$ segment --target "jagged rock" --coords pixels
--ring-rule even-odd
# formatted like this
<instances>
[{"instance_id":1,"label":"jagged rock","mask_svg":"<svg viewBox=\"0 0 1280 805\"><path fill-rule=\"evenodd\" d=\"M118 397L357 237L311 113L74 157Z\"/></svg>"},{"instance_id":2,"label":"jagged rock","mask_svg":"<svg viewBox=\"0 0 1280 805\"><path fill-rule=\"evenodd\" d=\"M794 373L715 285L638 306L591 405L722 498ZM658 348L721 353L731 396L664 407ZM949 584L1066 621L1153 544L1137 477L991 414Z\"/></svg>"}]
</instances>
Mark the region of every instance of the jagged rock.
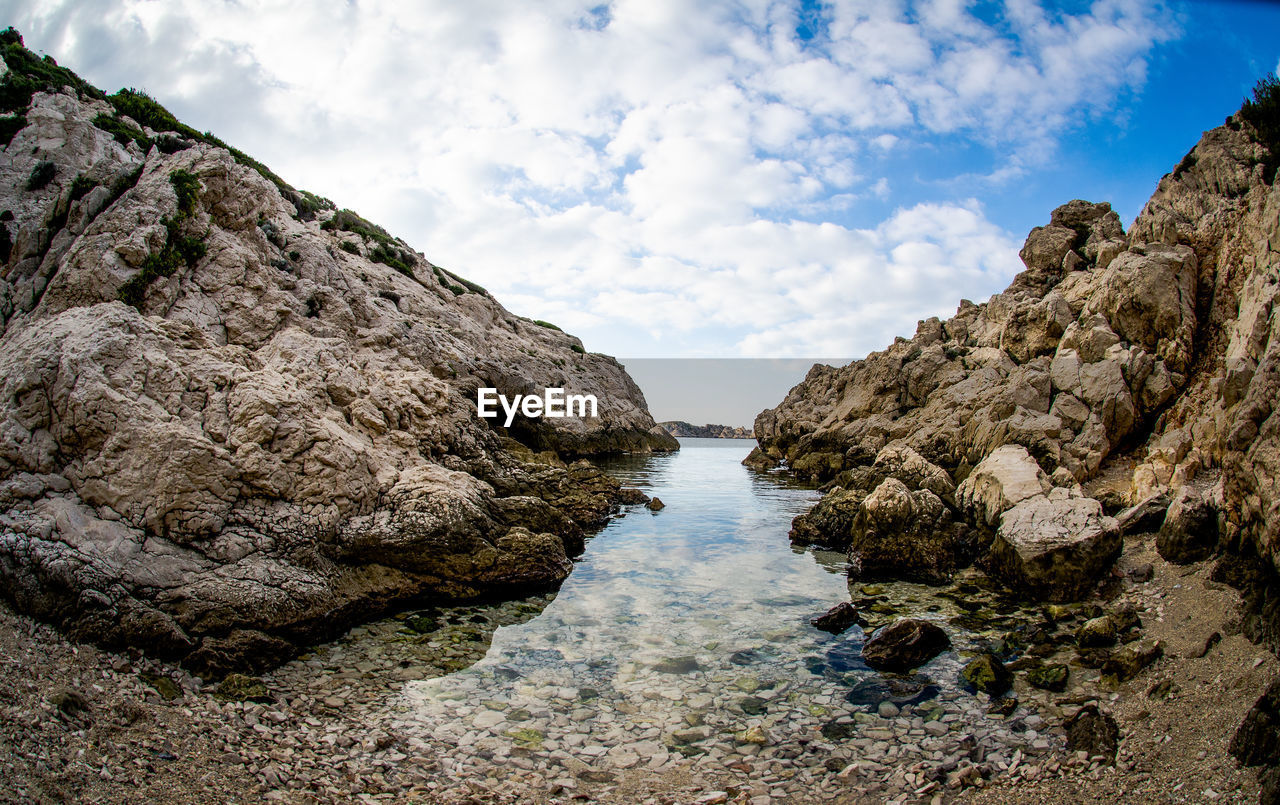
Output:
<instances>
[{"instance_id":1,"label":"jagged rock","mask_svg":"<svg viewBox=\"0 0 1280 805\"><path fill-rule=\"evenodd\" d=\"M1230 741L1229 752L1245 766L1267 765L1272 766L1280 765L1280 679L1272 683L1247 714Z\"/></svg>"},{"instance_id":2,"label":"jagged rock","mask_svg":"<svg viewBox=\"0 0 1280 805\"><path fill-rule=\"evenodd\" d=\"M647 508L654 512L659 511L665 508L665 503L655 496L650 499L646 505Z\"/></svg>"},{"instance_id":3,"label":"jagged rock","mask_svg":"<svg viewBox=\"0 0 1280 805\"><path fill-rule=\"evenodd\" d=\"M877 631L863 646L863 658L867 665L878 670L900 672L908 671L923 664L951 646L946 631L932 622L918 619L901 619Z\"/></svg>"},{"instance_id":4,"label":"jagged rock","mask_svg":"<svg viewBox=\"0 0 1280 805\"><path fill-rule=\"evenodd\" d=\"M841 489L827 494L807 512L794 518L789 536L792 542L799 545L815 544L840 549L847 549L852 535L853 525L860 511L866 491Z\"/></svg>"},{"instance_id":5,"label":"jagged rock","mask_svg":"<svg viewBox=\"0 0 1280 805\"><path fill-rule=\"evenodd\" d=\"M650 497L641 490L635 488L625 487L619 490L620 502L627 505L634 505L643 504L649 502Z\"/></svg>"},{"instance_id":6,"label":"jagged rock","mask_svg":"<svg viewBox=\"0 0 1280 805\"><path fill-rule=\"evenodd\" d=\"M1114 519L1104 515L1100 504L1095 499L1084 497L1053 500L1042 494L1024 500L1003 514L987 562L991 573L1014 589L1051 601L1077 600L1095 586L1120 553L1121 541Z\"/></svg>"},{"instance_id":7,"label":"jagged rock","mask_svg":"<svg viewBox=\"0 0 1280 805\"><path fill-rule=\"evenodd\" d=\"M1213 494L1185 485L1173 499L1158 533L1156 547L1162 558L1175 564L1186 564L1206 559L1218 549L1220 504L1215 502Z\"/></svg>"},{"instance_id":8,"label":"jagged rock","mask_svg":"<svg viewBox=\"0 0 1280 805\"><path fill-rule=\"evenodd\" d=\"M850 530L848 553L851 577L859 578L892 577L942 584L956 570L972 561L975 550L969 527L954 519L952 512L937 495L927 489L911 491L897 478L889 477L863 499Z\"/></svg>"},{"instance_id":9,"label":"jagged rock","mask_svg":"<svg viewBox=\"0 0 1280 805\"><path fill-rule=\"evenodd\" d=\"M110 102L68 90L36 93L0 171L0 203L13 244L0 271L0 405L0 589L19 610L50 620L78 639L184 658L214 676L236 667L256 671L302 646L413 598L515 594L560 583L586 529L602 525L621 499L617 484L560 459L627 450L676 449L675 439L655 428L639 390L614 359L585 351L577 338L509 312L480 287L439 268L375 225L258 171L208 137L176 131L185 149L124 147L93 122L116 114ZM511 396L554 388L597 397L597 415L502 421L477 416L477 390L483 386ZM55 165L55 179L37 192L25 187L36 158Z\"/></svg>"},{"instance_id":10,"label":"jagged rock","mask_svg":"<svg viewBox=\"0 0 1280 805\"><path fill-rule=\"evenodd\" d=\"M1164 522L1169 505L1169 497L1163 493L1156 493L1147 497L1140 502L1122 511L1116 515L1117 527L1122 535L1126 536L1130 534L1154 531L1158 530Z\"/></svg>"},{"instance_id":11,"label":"jagged rock","mask_svg":"<svg viewBox=\"0 0 1280 805\"><path fill-rule=\"evenodd\" d=\"M835 634L840 634L852 626L862 621L857 609L849 602L840 602L822 615L811 620L812 625L819 629Z\"/></svg>"},{"instance_id":12,"label":"jagged rock","mask_svg":"<svg viewBox=\"0 0 1280 805\"><path fill-rule=\"evenodd\" d=\"M1119 728L1113 717L1100 711L1096 705L1086 704L1063 724L1067 735L1067 748L1069 752L1085 751L1089 757L1101 756L1109 763L1114 763L1119 743Z\"/></svg>"},{"instance_id":13,"label":"jagged rock","mask_svg":"<svg viewBox=\"0 0 1280 805\"><path fill-rule=\"evenodd\" d=\"M976 521L995 527L999 522L1002 514L1024 500L1047 493L1053 487L1048 478L1023 445L1005 445L995 450L980 463L958 488L956 494L958 505Z\"/></svg>"},{"instance_id":14,"label":"jagged rock","mask_svg":"<svg viewBox=\"0 0 1280 805\"><path fill-rule=\"evenodd\" d=\"M884 476L896 478L912 490L927 490L942 499L949 499L955 492L956 486L950 475L942 468L928 461L916 451L908 446L896 443L879 450L871 469Z\"/></svg>"}]
</instances>

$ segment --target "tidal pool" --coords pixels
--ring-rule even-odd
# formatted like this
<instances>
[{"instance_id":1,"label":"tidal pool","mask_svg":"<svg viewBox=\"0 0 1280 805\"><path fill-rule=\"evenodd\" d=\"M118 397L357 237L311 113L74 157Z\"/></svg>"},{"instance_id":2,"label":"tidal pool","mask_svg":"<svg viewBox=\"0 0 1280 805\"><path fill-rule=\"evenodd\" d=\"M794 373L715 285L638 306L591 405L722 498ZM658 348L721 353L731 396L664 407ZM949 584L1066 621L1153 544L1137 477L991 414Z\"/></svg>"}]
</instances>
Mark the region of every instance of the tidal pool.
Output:
<instances>
[{"instance_id":1,"label":"tidal pool","mask_svg":"<svg viewBox=\"0 0 1280 805\"><path fill-rule=\"evenodd\" d=\"M350 709L362 724L388 732L405 746L441 757L443 778L467 786L483 780L500 789L558 791L686 779L704 783L728 775L791 802L838 797L860 773L859 791L900 790L930 789L938 772L978 753L998 760L1047 751L1052 745L1037 714L1022 707L1014 717L987 714L988 702L957 687L962 654L976 639L958 624L974 618L977 605L956 593L909 584L852 585L852 592L874 625L904 614L939 619L952 635L953 648L908 676L886 677L861 662L862 627L834 636L812 626L809 621L852 595L844 555L793 549L787 537L792 518L812 505L819 494L780 475L741 466L752 442L684 439L677 454L619 458L605 467L624 484L661 498L667 506L656 513L635 505L595 535L559 592L501 604L438 608L409 613L358 629L276 674ZM999 621L1002 614L983 608L982 616Z\"/></svg>"}]
</instances>

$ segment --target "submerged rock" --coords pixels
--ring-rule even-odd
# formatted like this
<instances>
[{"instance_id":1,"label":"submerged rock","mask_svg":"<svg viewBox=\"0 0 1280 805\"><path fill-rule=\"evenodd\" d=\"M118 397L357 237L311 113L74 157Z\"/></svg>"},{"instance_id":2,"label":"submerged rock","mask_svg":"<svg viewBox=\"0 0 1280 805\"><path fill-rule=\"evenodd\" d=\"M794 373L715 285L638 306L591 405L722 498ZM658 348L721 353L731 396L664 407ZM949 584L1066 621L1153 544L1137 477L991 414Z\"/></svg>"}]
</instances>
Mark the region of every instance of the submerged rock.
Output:
<instances>
[{"instance_id":1,"label":"submerged rock","mask_svg":"<svg viewBox=\"0 0 1280 805\"><path fill-rule=\"evenodd\" d=\"M862 655L867 665L878 670L901 672L910 670L923 664L950 647L950 639L942 628L931 622L919 619L902 619L880 629L864 644Z\"/></svg>"},{"instance_id":2,"label":"submerged rock","mask_svg":"<svg viewBox=\"0 0 1280 805\"><path fill-rule=\"evenodd\" d=\"M998 697L1012 686L1013 676L1005 667L998 657L989 652L983 652L968 663L961 671L960 678L969 689L986 693L993 697Z\"/></svg>"},{"instance_id":3,"label":"submerged rock","mask_svg":"<svg viewBox=\"0 0 1280 805\"><path fill-rule=\"evenodd\" d=\"M858 611L851 602L841 602L833 607L826 613L811 620L811 624L817 628L835 634L839 634L861 621Z\"/></svg>"}]
</instances>

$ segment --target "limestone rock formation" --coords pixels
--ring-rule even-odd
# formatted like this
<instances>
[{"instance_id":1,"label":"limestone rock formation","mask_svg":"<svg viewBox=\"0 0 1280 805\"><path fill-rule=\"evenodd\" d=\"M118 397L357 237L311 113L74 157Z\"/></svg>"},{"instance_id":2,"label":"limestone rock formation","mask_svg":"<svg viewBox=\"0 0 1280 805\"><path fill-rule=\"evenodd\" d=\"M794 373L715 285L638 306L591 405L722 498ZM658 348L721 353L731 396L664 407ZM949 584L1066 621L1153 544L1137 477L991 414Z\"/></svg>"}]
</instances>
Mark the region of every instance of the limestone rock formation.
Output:
<instances>
[{"instance_id":1,"label":"limestone rock formation","mask_svg":"<svg viewBox=\"0 0 1280 805\"><path fill-rule=\"evenodd\" d=\"M886 451L911 451L958 484L953 495L938 494L946 507L993 536L986 563L1015 585L1029 584L1029 539L1094 546L1076 559L1078 583L1055 584L1056 595L1081 594L1105 569L1118 544L1114 531L1158 524L1164 503L1193 482L1208 490L1221 475L1222 494L1197 509L1208 523L1215 506L1222 522L1222 535L1191 552L1200 557L1222 546L1272 562L1280 542L1273 509L1280 506L1280 451L1271 418L1280 387L1280 347L1271 347L1271 318L1280 269L1272 244L1280 240L1280 192L1274 187L1274 160L1245 109L1205 137L1160 185L1127 234L1109 205L1075 200L1053 211L1048 225L1031 231L1021 254L1025 267L1006 291L979 305L963 301L952 319L921 321L915 336L843 367L815 366L776 408L760 413L754 426L759 444L749 461L759 466L783 463L800 476L841 488L834 502L848 509L884 481L874 458ZM1087 496L1110 459L1121 453L1133 465L1121 494L1094 492L1110 511L1136 506L1113 524ZM793 536L822 543L815 531L850 520L830 517L837 506L819 506L797 521Z\"/></svg>"},{"instance_id":2,"label":"limestone rock formation","mask_svg":"<svg viewBox=\"0 0 1280 805\"><path fill-rule=\"evenodd\" d=\"M872 460L885 449L911 449L959 483L953 498L939 497L977 527L993 531L982 565L1011 585L1054 597L1080 596L1105 575L1124 535L1160 529L1159 550L1172 561L1194 561L1220 552L1217 576L1243 588L1245 635L1280 650L1280 338L1274 337L1280 292L1280 82L1261 81L1252 101L1202 138L1159 185L1127 233L1108 205L1075 200L1053 211L1048 225L1032 230L1021 253L1025 268L1004 292L979 305L963 300L952 319L921 321L914 336L844 367L816 365L777 407L760 413L754 424L759 445L748 460L757 467L784 464L798 475L827 485L841 506L819 504L793 530L813 542L823 526L847 527L848 512L883 481ZM1160 655L1159 646L1128 646L1113 655L1103 673L1123 679ZM1249 762L1276 763L1258 728L1243 729L1232 751Z\"/></svg>"},{"instance_id":3,"label":"limestone rock formation","mask_svg":"<svg viewBox=\"0 0 1280 805\"><path fill-rule=\"evenodd\" d=\"M141 647L220 668L273 656L414 597L511 594L563 580L585 530L600 525L618 504L618 485L589 465L566 466L561 459L606 452L676 448L674 439L656 432L639 389L611 357L585 352L576 337L509 313L483 289L435 265L373 223L290 187L252 159L181 124L150 98L127 90L109 98L61 68L27 69L33 56L11 43L3 78L9 123L0 174L0 588L21 609L57 623L79 638ZM475 414L480 386L509 395L556 387L597 397L595 417L519 418L508 428Z\"/></svg>"}]
</instances>

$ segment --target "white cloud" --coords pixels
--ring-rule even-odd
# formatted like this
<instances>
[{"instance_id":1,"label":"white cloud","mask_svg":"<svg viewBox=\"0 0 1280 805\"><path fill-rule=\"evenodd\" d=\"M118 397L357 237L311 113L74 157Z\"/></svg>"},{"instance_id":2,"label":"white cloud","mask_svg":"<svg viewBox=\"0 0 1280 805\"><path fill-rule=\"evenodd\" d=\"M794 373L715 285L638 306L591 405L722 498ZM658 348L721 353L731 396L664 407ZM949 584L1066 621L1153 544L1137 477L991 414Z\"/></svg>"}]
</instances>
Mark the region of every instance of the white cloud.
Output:
<instances>
[{"instance_id":1,"label":"white cloud","mask_svg":"<svg viewBox=\"0 0 1280 805\"><path fill-rule=\"evenodd\" d=\"M144 86L185 119L256 155L296 185L322 193L384 224L435 260L487 286L516 311L578 330L591 347L626 354L646 343L686 352L704 344L750 354L854 354L881 346L925 314L950 312L961 295L979 298L1000 288L1017 269L1016 242L952 185L884 173L882 159L929 154L936 172L963 177L976 166L949 162L952 141L992 149L998 161L986 180L1002 181L1051 156L1057 138L1081 116L1102 116L1142 82L1149 51L1166 37L1161 10L1138 0L1100 0L1079 13L1047 12L1029 0L1011 2L1000 20L980 19L958 0L906 3L841 0L825 5L813 39L796 37L799 10L793 2L665 0L549 0L535 4L430 2L408 4L278 0L77 3L18 0L0 4L28 40L107 88ZM902 210L872 218L891 191Z\"/></svg>"}]
</instances>

